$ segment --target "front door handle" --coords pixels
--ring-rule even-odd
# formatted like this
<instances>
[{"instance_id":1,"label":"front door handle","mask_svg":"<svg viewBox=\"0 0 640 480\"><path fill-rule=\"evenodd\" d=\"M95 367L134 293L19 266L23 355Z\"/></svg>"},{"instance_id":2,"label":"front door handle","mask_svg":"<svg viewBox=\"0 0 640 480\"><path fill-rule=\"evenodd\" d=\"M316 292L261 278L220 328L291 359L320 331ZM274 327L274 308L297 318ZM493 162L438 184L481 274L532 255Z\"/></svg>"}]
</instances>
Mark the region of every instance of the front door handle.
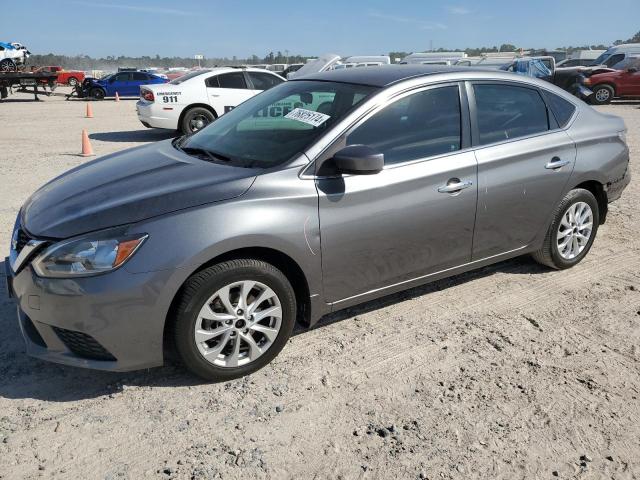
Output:
<instances>
[{"instance_id":1,"label":"front door handle","mask_svg":"<svg viewBox=\"0 0 640 480\"><path fill-rule=\"evenodd\" d=\"M553 157L550 162L548 162L545 166L546 169L551 169L555 170L565 166L571 163L569 160L563 160L558 157Z\"/></svg>"},{"instance_id":2,"label":"front door handle","mask_svg":"<svg viewBox=\"0 0 640 480\"><path fill-rule=\"evenodd\" d=\"M438 193L457 193L464 189L471 187L474 184L470 181L463 182L457 178L451 178L447 183L447 184L438 188Z\"/></svg>"}]
</instances>

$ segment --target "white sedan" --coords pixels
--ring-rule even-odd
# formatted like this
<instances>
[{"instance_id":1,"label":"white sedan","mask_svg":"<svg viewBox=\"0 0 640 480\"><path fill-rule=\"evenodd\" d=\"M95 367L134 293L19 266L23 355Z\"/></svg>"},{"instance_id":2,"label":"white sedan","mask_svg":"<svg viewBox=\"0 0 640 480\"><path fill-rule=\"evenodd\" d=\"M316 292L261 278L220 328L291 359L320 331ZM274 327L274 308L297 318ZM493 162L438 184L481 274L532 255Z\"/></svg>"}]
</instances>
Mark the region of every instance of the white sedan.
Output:
<instances>
[{"instance_id":1,"label":"white sedan","mask_svg":"<svg viewBox=\"0 0 640 480\"><path fill-rule=\"evenodd\" d=\"M136 103L138 117L142 124L150 128L176 129L185 134L191 134L203 128L217 118L251 97L285 81L281 76L263 69L222 67L191 72L166 84L148 85L140 87L140 100Z\"/></svg>"}]
</instances>

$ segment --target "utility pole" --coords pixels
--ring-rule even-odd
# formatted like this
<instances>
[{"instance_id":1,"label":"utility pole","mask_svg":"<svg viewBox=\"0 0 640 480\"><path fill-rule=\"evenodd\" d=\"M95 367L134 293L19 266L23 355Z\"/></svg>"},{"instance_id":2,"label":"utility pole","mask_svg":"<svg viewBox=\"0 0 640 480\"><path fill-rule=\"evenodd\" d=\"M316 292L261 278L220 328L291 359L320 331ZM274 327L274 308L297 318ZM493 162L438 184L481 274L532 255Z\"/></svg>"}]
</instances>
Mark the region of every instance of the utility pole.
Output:
<instances>
[{"instance_id":1,"label":"utility pole","mask_svg":"<svg viewBox=\"0 0 640 480\"><path fill-rule=\"evenodd\" d=\"M288 64L288 60L289 50L285 50L286 57L285 58L285 63Z\"/></svg>"}]
</instances>

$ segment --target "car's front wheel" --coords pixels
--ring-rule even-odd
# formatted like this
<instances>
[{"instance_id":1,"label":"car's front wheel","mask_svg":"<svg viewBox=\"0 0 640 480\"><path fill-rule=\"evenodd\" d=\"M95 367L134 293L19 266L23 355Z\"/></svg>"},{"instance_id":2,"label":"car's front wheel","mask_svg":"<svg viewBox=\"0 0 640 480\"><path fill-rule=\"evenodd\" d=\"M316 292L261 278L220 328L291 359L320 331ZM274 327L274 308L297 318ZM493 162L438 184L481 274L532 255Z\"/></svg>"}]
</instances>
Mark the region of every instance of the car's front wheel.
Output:
<instances>
[{"instance_id":1,"label":"car's front wheel","mask_svg":"<svg viewBox=\"0 0 640 480\"><path fill-rule=\"evenodd\" d=\"M533 254L533 258L538 262L555 269L564 269L572 267L581 261L588 253L594 241L599 225L599 210L597 200L590 191L583 189L574 189L569 192L560 203L556 210L553 221L546 234L542 248Z\"/></svg>"},{"instance_id":2,"label":"car's front wheel","mask_svg":"<svg viewBox=\"0 0 640 480\"><path fill-rule=\"evenodd\" d=\"M285 275L271 264L256 259L237 259L217 264L198 272L188 279L182 290L173 319L173 330L176 350L185 366L196 375L211 381L226 381L253 373L267 364L282 350L291 334L295 323L296 303L294 291Z\"/></svg>"},{"instance_id":3,"label":"car's front wheel","mask_svg":"<svg viewBox=\"0 0 640 480\"><path fill-rule=\"evenodd\" d=\"M70 77L68 80L68 85L72 87L75 87L79 83L77 79L74 77Z\"/></svg>"},{"instance_id":4,"label":"car's front wheel","mask_svg":"<svg viewBox=\"0 0 640 480\"><path fill-rule=\"evenodd\" d=\"M207 109L203 107L192 107L184 115L180 127L182 132L187 135L190 135L202 129L215 120L215 115Z\"/></svg>"},{"instance_id":5,"label":"car's front wheel","mask_svg":"<svg viewBox=\"0 0 640 480\"><path fill-rule=\"evenodd\" d=\"M609 85L599 85L593 88L593 94L591 98L593 104L600 105L604 105L610 103L614 97L615 93L613 88Z\"/></svg>"},{"instance_id":6,"label":"car's front wheel","mask_svg":"<svg viewBox=\"0 0 640 480\"><path fill-rule=\"evenodd\" d=\"M103 100L105 96L105 91L100 88L93 88L90 92L90 96L97 100Z\"/></svg>"}]
</instances>

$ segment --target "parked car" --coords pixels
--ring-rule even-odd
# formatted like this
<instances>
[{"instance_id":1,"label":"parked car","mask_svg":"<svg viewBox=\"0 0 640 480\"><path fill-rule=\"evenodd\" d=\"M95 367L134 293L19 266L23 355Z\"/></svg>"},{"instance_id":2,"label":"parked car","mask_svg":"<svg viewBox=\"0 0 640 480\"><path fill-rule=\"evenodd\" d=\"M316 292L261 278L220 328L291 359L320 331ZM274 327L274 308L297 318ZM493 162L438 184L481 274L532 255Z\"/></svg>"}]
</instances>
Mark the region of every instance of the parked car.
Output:
<instances>
[{"instance_id":1,"label":"parked car","mask_svg":"<svg viewBox=\"0 0 640 480\"><path fill-rule=\"evenodd\" d=\"M68 71L64 69L60 66L42 66L35 69L36 72L51 72L57 74L57 83L62 84L67 84L73 87L83 82L85 78L85 73L81 71Z\"/></svg>"},{"instance_id":2,"label":"parked car","mask_svg":"<svg viewBox=\"0 0 640 480\"><path fill-rule=\"evenodd\" d=\"M582 72L576 69L564 69L555 67L555 59L549 55L544 57L524 57L516 59L512 62L501 67L501 70L508 71L545 80L556 85L581 99L586 100L591 96L593 92L585 86L584 81L586 77Z\"/></svg>"},{"instance_id":3,"label":"parked car","mask_svg":"<svg viewBox=\"0 0 640 480\"><path fill-rule=\"evenodd\" d=\"M289 65L287 64L272 64L267 66L267 70L276 73L281 74L287 69Z\"/></svg>"},{"instance_id":4,"label":"parked car","mask_svg":"<svg viewBox=\"0 0 640 480\"><path fill-rule=\"evenodd\" d=\"M142 124L149 128L160 128L178 130L185 134L191 134L203 128L217 118L234 108L242 102L259 93L285 81L280 75L263 69L251 68L220 67L212 69L198 70L174 80L166 85L147 85L140 90L140 99L136 104L138 117Z\"/></svg>"},{"instance_id":5,"label":"parked car","mask_svg":"<svg viewBox=\"0 0 640 480\"><path fill-rule=\"evenodd\" d=\"M117 92L120 97L135 97L140 95L140 87L144 85L162 84L168 82L167 78L152 74L135 71L122 71L116 73L110 74L100 79L88 78L82 83L82 88L84 96L100 99L107 97L114 97Z\"/></svg>"},{"instance_id":6,"label":"parked car","mask_svg":"<svg viewBox=\"0 0 640 480\"><path fill-rule=\"evenodd\" d=\"M301 68L294 72L292 72L287 75L287 79L301 78L301 77L329 70L339 63L342 57L336 54L329 53L321 55L317 58L308 60Z\"/></svg>"},{"instance_id":7,"label":"parked car","mask_svg":"<svg viewBox=\"0 0 640 480\"><path fill-rule=\"evenodd\" d=\"M556 270L574 266L587 255L607 214L608 203L618 199L630 180L629 155L622 119L601 113L549 83L504 72L445 67L385 66L324 72L283 83L249 99L197 133L119 152L77 167L36 191L21 208L13 230L7 283L18 300L18 315L28 354L45 360L115 372L163 365L165 348L173 348L187 367L204 378L219 381L247 375L269 363L284 348L297 322L313 326L323 315L408 288L528 253L539 262ZM281 109L268 120L268 129L262 122L266 111ZM298 106L285 114L280 105L294 101Z\"/></svg>"},{"instance_id":8,"label":"parked car","mask_svg":"<svg viewBox=\"0 0 640 480\"><path fill-rule=\"evenodd\" d=\"M585 84L594 92L590 98L593 104L601 105L610 103L614 98L629 97L640 97L640 56L636 57L629 57L623 62L617 65L622 69L592 75L585 80Z\"/></svg>"}]
</instances>

